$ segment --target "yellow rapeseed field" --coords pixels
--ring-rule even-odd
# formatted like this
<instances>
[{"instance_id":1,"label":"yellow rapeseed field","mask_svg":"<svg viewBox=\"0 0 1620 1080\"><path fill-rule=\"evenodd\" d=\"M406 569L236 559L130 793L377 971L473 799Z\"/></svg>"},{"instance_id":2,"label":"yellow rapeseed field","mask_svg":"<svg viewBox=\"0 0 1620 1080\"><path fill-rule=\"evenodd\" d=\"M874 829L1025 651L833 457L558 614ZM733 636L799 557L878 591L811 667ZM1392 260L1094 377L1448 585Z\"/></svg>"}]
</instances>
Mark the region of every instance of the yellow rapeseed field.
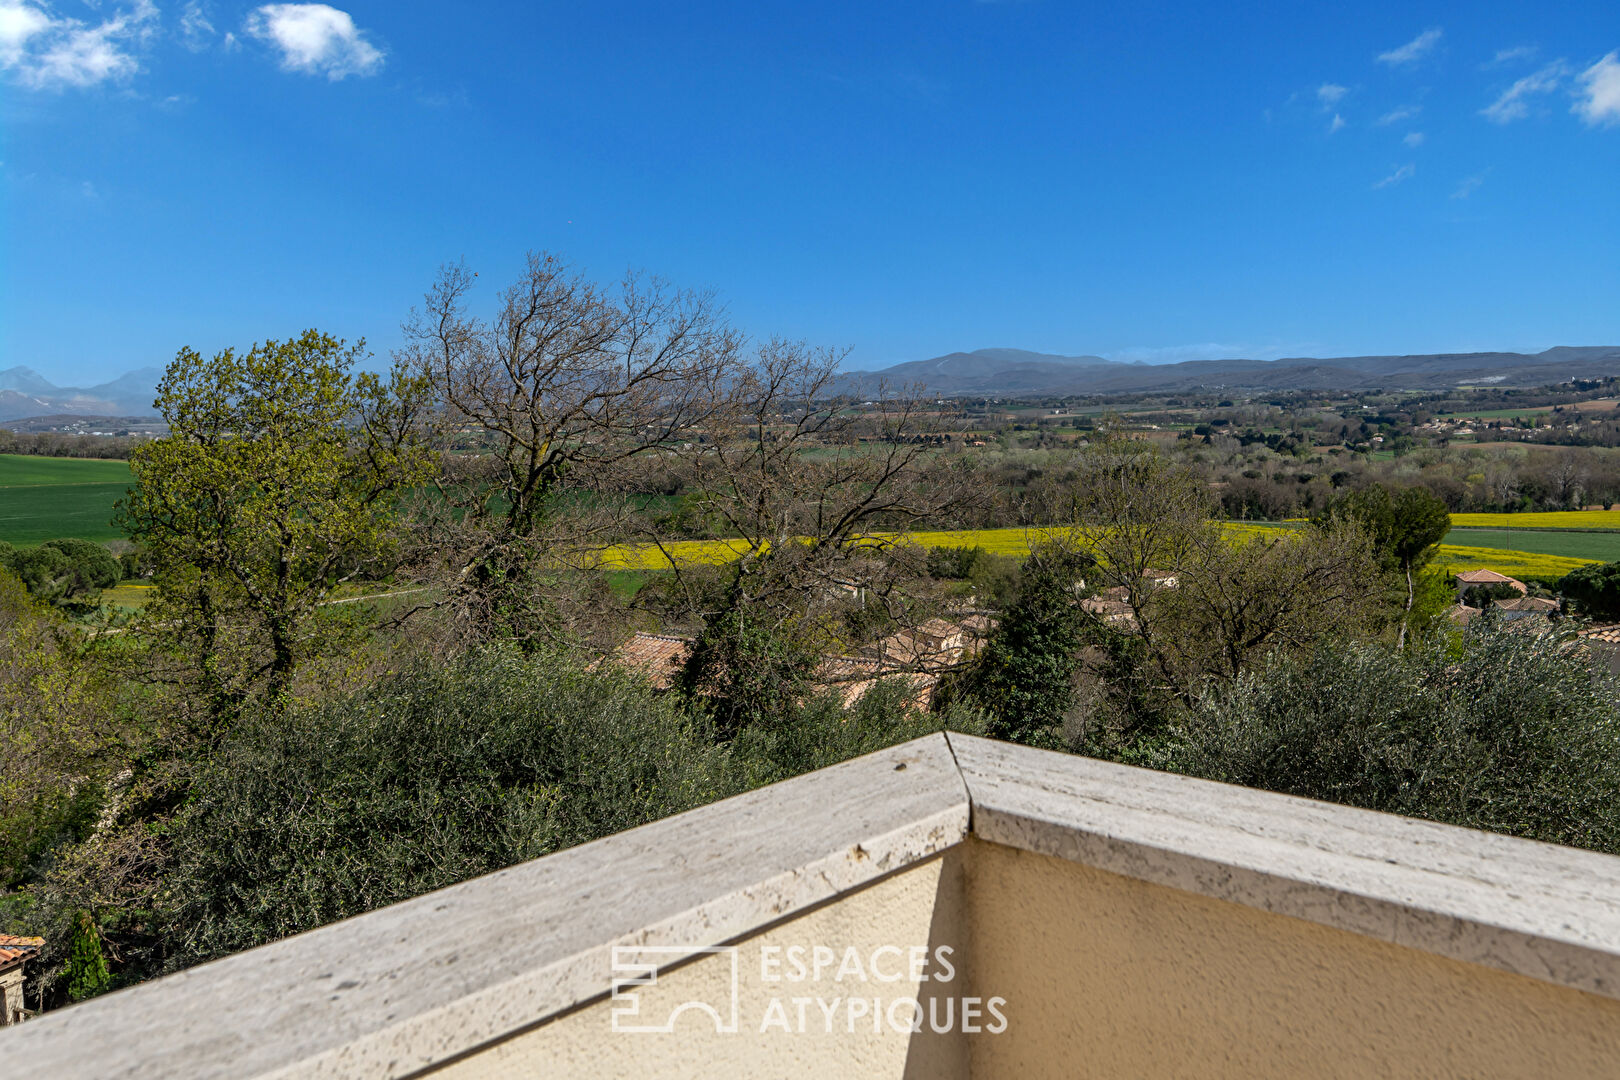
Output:
<instances>
[{"instance_id":1,"label":"yellow rapeseed field","mask_svg":"<svg viewBox=\"0 0 1620 1080\"><path fill-rule=\"evenodd\" d=\"M1576 529L1620 529L1620 510L1587 510L1566 512L1493 513L1451 514L1451 523L1455 527Z\"/></svg>"},{"instance_id":2,"label":"yellow rapeseed field","mask_svg":"<svg viewBox=\"0 0 1620 1080\"><path fill-rule=\"evenodd\" d=\"M1469 569L1489 569L1515 577L1527 576L1541 578L1559 577L1580 566L1594 564L1595 560L1500 549L1442 544L1432 566L1453 573Z\"/></svg>"},{"instance_id":3,"label":"yellow rapeseed field","mask_svg":"<svg viewBox=\"0 0 1620 1080\"><path fill-rule=\"evenodd\" d=\"M1486 567L1511 576L1553 577L1598 560L1458 545L1442 545L1433 565L1451 572ZM994 554L1016 558L1027 556L1031 544L1052 531L1019 527L1012 528L948 531L918 531L906 535L909 540L924 547L980 547ZM671 558L681 565L719 564L731 561L747 548L741 541L679 541L666 545ZM638 545L613 548L605 553L601 566L611 570L666 570L672 563L655 547ZM1278 526L1247 523L1227 523L1226 527L1234 533L1255 534ZM1515 518L1532 517L1551 518L1581 516L1557 514L1511 515ZM1453 519L1498 518L1510 515L1454 515ZM874 539L896 540L892 533Z\"/></svg>"}]
</instances>

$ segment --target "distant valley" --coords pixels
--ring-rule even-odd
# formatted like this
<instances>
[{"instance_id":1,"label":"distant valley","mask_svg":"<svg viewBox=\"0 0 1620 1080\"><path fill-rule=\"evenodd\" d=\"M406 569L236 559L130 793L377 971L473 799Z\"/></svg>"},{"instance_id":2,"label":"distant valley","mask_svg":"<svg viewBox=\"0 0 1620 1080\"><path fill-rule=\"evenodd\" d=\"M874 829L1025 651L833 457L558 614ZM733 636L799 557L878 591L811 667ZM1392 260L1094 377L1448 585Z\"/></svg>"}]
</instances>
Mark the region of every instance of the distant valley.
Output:
<instances>
[{"instance_id":1,"label":"distant valley","mask_svg":"<svg viewBox=\"0 0 1620 1080\"><path fill-rule=\"evenodd\" d=\"M1620 375L1620 346L1562 346L1534 354L1499 352L1282 359L1271 361L1232 359L1153 365L1112 361L1096 356L1065 356L1002 348L953 353L927 360L904 363L881 370L847 372L840 388L855 394L869 394L885 383L894 389L922 384L929 392L951 396L1035 397L1212 391L1263 392L1291 390L1441 389L1473 385L1499 386L1542 385L1573 379Z\"/></svg>"}]
</instances>

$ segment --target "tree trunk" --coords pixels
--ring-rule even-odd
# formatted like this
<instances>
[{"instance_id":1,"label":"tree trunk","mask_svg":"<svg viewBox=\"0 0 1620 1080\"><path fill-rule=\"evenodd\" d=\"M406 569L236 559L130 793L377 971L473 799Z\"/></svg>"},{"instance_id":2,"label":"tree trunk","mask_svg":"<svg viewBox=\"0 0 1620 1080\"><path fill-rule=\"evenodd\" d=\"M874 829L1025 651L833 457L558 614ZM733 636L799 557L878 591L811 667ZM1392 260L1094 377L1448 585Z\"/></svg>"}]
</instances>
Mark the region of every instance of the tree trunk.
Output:
<instances>
[{"instance_id":1,"label":"tree trunk","mask_svg":"<svg viewBox=\"0 0 1620 1080\"><path fill-rule=\"evenodd\" d=\"M1405 572L1408 591L1403 617L1398 636L1398 650L1404 650L1404 644L1411 611L1414 605L1414 585L1411 567L1409 563L1405 568Z\"/></svg>"}]
</instances>

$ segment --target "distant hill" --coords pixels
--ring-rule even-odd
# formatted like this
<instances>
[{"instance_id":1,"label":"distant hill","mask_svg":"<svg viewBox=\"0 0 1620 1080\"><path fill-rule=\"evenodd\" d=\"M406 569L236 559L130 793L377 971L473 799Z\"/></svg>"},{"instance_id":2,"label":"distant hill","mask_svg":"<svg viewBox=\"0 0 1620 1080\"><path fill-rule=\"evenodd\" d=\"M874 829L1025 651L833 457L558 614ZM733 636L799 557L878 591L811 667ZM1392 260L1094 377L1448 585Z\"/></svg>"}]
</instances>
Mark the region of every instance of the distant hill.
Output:
<instances>
[{"instance_id":1,"label":"distant hill","mask_svg":"<svg viewBox=\"0 0 1620 1080\"><path fill-rule=\"evenodd\" d=\"M870 393L883 383L896 388L921 384L931 392L951 396L1053 396L1152 392L1410 389L1440 389L1462 385L1541 385L1570 379L1620 375L1620 346L1559 346L1534 354L1499 352L1285 359L1262 361L1240 358L1155 365L1116 362L1093 356L1070 357L1008 349L986 349L900 364L880 371L847 372L840 389L855 394Z\"/></svg>"},{"instance_id":2,"label":"distant hill","mask_svg":"<svg viewBox=\"0 0 1620 1080\"><path fill-rule=\"evenodd\" d=\"M162 369L154 367L138 369L108 382L87 388L59 387L29 368L20 366L0 371L0 422L53 414L93 416L144 417L156 415L152 406Z\"/></svg>"}]
</instances>

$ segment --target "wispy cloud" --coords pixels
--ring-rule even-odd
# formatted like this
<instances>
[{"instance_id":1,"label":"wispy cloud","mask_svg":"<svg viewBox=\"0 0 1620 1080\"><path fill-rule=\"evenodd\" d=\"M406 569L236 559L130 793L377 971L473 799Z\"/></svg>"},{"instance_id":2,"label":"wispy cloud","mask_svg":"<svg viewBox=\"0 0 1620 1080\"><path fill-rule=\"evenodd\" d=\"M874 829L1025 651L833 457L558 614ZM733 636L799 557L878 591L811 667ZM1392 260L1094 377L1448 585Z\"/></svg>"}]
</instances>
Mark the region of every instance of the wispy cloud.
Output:
<instances>
[{"instance_id":1,"label":"wispy cloud","mask_svg":"<svg viewBox=\"0 0 1620 1080\"><path fill-rule=\"evenodd\" d=\"M1374 190L1381 189L1397 185L1412 177L1415 173L1415 164L1409 163L1399 167L1392 173L1373 185Z\"/></svg>"},{"instance_id":2,"label":"wispy cloud","mask_svg":"<svg viewBox=\"0 0 1620 1080\"><path fill-rule=\"evenodd\" d=\"M1375 122L1377 126L1388 126L1417 116L1421 111L1421 107L1416 105L1401 105L1383 115Z\"/></svg>"},{"instance_id":3,"label":"wispy cloud","mask_svg":"<svg viewBox=\"0 0 1620 1080\"><path fill-rule=\"evenodd\" d=\"M1539 53L1539 47L1532 45L1522 45L1498 50L1488 66L1501 66L1531 60Z\"/></svg>"},{"instance_id":4,"label":"wispy cloud","mask_svg":"<svg viewBox=\"0 0 1620 1080\"><path fill-rule=\"evenodd\" d=\"M1451 194L1451 199L1467 199L1485 183L1485 172L1466 177Z\"/></svg>"},{"instance_id":5,"label":"wispy cloud","mask_svg":"<svg viewBox=\"0 0 1620 1080\"><path fill-rule=\"evenodd\" d=\"M1442 38L1444 32L1439 28L1431 28L1421 33L1411 41L1401 46L1378 55L1376 61L1393 66L1402 66L1416 63L1430 53Z\"/></svg>"},{"instance_id":6,"label":"wispy cloud","mask_svg":"<svg viewBox=\"0 0 1620 1080\"><path fill-rule=\"evenodd\" d=\"M1588 124L1594 126L1620 124L1620 49L1608 54L1581 74L1577 80L1579 84L1576 100L1572 110Z\"/></svg>"},{"instance_id":7,"label":"wispy cloud","mask_svg":"<svg viewBox=\"0 0 1620 1080\"><path fill-rule=\"evenodd\" d=\"M248 34L279 49L282 55L282 66L285 70L324 75L334 81L353 75L372 75L383 66L384 54L367 39L348 13L320 3L270 4L259 7L249 15L244 28Z\"/></svg>"},{"instance_id":8,"label":"wispy cloud","mask_svg":"<svg viewBox=\"0 0 1620 1080\"><path fill-rule=\"evenodd\" d=\"M1528 116L1530 109L1529 99L1538 94L1549 93L1557 89L1568 72L1568 65L1562 60L1557 60L1534 73L1517 80L1490 105L1481 110L1481 114L1494 123L1505 124Z\"/></svg>"},{"instance_id":9,"label":"wispy cloud","mask_svg":"<svg viewBox=\"0 0 1620 1080\"><path fill-rule=\"evenodd\" d=\"M0 70L10 71L19 82L32 89L82 88L130 77L140 66L135 50L146 44L155 32L159 10L148 0L138 0L92 25L75 18L55 16L46 5L28 0L0 0Z\"/></svg>"},{"instance_id":10,"label":"wispy cloud","mask_svg":"<svg viewBox=\"0 0 1620 1080\"><path fill-rule=\"evenodd\" d=\"M1333 117L1328 128L1328 134L1334 134L1348 125L1341 115L1336 113Z\"/></svg>"},{"instance_id":11,"label":"wispy cloud","mask_svg":"<svg viewBox=\"0 0 1620 1080\"><path fill-rule=\"evenodd\" d=\"M207 6L200 0L188 0L182 11L179 22L181 42L188 49L195 52L206 49L215 35L215 28L210 18Z\"/></svg>"},{"instance_id":12,"label":"wispy cloud","mask_svg":"<svg viewBox=\"0 0 1620 1080\"><path fill-rule=\"evenodd\" d=\"M1404 137L1403 141L1405 145L1411 148L1416 148L1422 145L1425 141L1426 137L1423 132L1411 132Z\"/></svg>"},{"instance_id":13,"label":"wispy cloud","mask_svg":"<svg viewBox=\"0 0 1620 1080\"><path fill-rule=\"evenodd\" d=\"M1325 83L1318 87L1316 94L1325 109L1334 106L1348 93L1348 88L1344 86L1330 83Z\"/></svg>"}]
</instances>

